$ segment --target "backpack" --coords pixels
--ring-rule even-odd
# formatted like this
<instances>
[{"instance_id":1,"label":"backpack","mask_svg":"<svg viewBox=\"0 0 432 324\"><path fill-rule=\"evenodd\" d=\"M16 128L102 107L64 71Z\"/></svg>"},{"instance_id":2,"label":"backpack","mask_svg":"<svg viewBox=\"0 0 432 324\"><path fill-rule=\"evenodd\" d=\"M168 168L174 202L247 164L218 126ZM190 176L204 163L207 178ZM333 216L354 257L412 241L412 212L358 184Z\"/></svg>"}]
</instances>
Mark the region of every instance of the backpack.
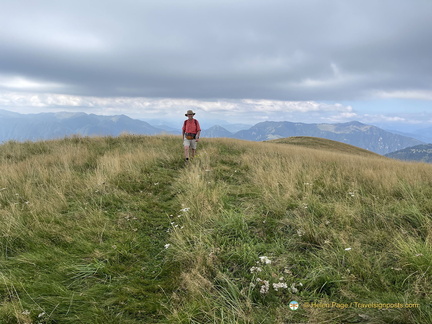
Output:
<instances>
[{"instance_id":1,"label":"backpack","mask_svg":"<svg viewBox=\"0 0 432 324\"><path fill-rule=\"evenodd\" d=\"M188 120L188 119L184 121L184 124L183 126L185 129L186 123ZM195 119L193 119L196 127L197 127L197 120Z\"/></svg>"}]
</instances>

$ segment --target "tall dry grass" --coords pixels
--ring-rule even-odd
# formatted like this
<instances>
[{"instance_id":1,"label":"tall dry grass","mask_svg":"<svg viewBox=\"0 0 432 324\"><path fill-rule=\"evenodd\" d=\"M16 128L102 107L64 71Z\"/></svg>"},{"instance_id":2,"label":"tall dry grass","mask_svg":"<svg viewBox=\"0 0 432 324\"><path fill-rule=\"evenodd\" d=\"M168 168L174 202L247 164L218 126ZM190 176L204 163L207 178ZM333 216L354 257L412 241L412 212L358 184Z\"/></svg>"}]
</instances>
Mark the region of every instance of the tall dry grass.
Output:
<instances>
[{"instance_id":1,"label":"tall dry grass","mask_svg":"<svg viewBox=\"0 0 432 324\"><path fill-rule=\"evenodd\" d=\"M160 318L156 300L164 293L150 284L136 285L140 281L148 281L155 274L143 274L135 259L149 259L149 253L160 255L146 261L146 267L160 271L163 243L153 240L151 236L164 240L166 229L153 229L167 222L167 212L175 204L171 190L172 175L182 166L181 140L176 137L147 137L126 135L118 138L86 138L74 137L61 140L31 143L10 142L0 146L0 255L1 264L0 299L0 323L29 323L37 320L44 323L108 322L116 318L125 322L140 322L139 313ZM120 287L130 290L135 289L151 297L143 304L132 298L127 302L129 311L125 313L122 293L114 294ZM165 287L171 279L165 274L154 280L154 285ZM98 298L102 300L97 307L94 300ZM124 284L122 277L129 278ZM161 244L160 249L154 244Z\"/></svg>"},{"instance_id":2,"label":"tall dry grass","mask_svg":"<svg viewBox=\"0 0 432 324\"><path fill-rule=\"evenodd\" d=\"M0 241L2 267L0 271L0 315L7 319L6 323L54 322L123 323L159 322L184 323L288 323L292 322L329 323L364 321L379 323L415 323L431 321L431 265L432 165L400 162L381 157L342 153L333 152L285 144L248 142L230 139L205 139L200 144L197 157L187 165L183 163L181 141L178 137L143 137L127 135L119 138L69 138L64 140L33 143L7 143L0 147ZM392 303L419 304L411 308L331 308L303 307L312 303ZM300 303L300 310L292 311L288 306L293 299Z\"/></svg>"},{"instance_id":3,"label":"tall dry grass","mask_svg":"<svg viewBox=\"0 0 432 324\"><path fill-rule=\"evenodd\" d=\"M183 229L173 231L173 257L185 267L183 288L186 297L173 313L176 321L210 322L212 318L224 322L286 322L306 320L313 322L337 322L361 318L355 308L341 310L304 308L297 313L286 307L291 300L305 302L314 300L341 303L395 302L416 303L422 307L411 309L392 309L384 316L379 309L369 309L362 316L378 322L404 321L414 323L431 316L425 292L430 289L431 270L430 255L432 206L429 198L432 192L432 165L400 162L381 157L329 152L295 146L266 143L254 143L226 139L209 141L209 148L201 154L181 180L182 193L179 198L190 210L183 219ZM259 257L265 255L272 260L271 266L260 264ZM287 283L288 289L272 290L270 285ZM264 280L270 283L269 293L260 293ZM261 272L253 273L258 264Z\"/></svg>"}]
</instances>

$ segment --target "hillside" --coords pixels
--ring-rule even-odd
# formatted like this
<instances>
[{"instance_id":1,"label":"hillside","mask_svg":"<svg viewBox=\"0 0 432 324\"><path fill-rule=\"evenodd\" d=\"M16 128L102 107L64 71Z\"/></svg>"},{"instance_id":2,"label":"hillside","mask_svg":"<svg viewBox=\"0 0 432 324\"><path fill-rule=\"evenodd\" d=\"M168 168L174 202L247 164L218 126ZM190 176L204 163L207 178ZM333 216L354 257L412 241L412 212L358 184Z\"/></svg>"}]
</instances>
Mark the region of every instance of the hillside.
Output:
<instances>
[{"instance_id":1,"label":"hillside","mask_svg":"<svg viewBox=\"0 0 432 324\"><path fill-rule=\"evenodd\" d=\"M415 161L428 163L432 163L432 144L424 144L406 148L395 152L390 153L386 155L387 157L401 160L410 161Z\"/></svg>"},{"instance_id":2,"label":"hillside","mask_svg":"<svg viewBox=\"0 0 432 324\"><path fill-rule=\"evenodd\" d=\"M267 142L273 143L294 145L307 148L329 151L337 153L344 153L371 157L373 156L378 157L379 155L375 153L369 151L355 146L343 143L322 138L314 137L301 136L292 137L279 139L269 141Z\"/></svg>"},{"instance_id":3,"label":"hillside","mask_svg":"<svg viewBox=\"0 0 432 324\"><path fill-rule=\"evenodd\" d=\"M296 322L327 323L367 322L374 323L432 323L432 278L431 224L432 165L401 162L338 146L334 143L307 139L290 139L298 143L253 142L230 139L203 139L196 158L187 165L183 163L181 138L176 136L138 136L125 135L118 137L74 137L61 140L22 143L10 142L0 146L0 323L292 323ZM292 301L298 302L299 308L292 311L289 306Z\"/></svg>"}]
</instances>

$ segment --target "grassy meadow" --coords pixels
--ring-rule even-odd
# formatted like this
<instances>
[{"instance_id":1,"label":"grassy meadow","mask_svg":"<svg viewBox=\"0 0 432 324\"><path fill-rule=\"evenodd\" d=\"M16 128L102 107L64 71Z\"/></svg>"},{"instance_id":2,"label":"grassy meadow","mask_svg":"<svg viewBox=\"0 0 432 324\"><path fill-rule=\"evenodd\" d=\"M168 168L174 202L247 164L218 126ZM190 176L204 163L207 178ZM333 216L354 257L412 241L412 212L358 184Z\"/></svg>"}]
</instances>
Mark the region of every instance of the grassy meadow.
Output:
<instances>
[{"instance_id":1,"label":"grassy meadow","mask_svg":"<svg viewBox=\"0 0 432 324\"><path fill-rule=\"evenodd\" d=\"M362 150L333 143L275 141L252 142L229 139L201 139L197 156L187 165L183 162L181 137L172 136L125 136L90 138L72 137L61 140L23 143L9 142L0 146L0 323L246 323L432 323L432 165L391 160ZM292 311L289 306L292 301L298 302L299 308Z\"/></svg>"}]
</instances>

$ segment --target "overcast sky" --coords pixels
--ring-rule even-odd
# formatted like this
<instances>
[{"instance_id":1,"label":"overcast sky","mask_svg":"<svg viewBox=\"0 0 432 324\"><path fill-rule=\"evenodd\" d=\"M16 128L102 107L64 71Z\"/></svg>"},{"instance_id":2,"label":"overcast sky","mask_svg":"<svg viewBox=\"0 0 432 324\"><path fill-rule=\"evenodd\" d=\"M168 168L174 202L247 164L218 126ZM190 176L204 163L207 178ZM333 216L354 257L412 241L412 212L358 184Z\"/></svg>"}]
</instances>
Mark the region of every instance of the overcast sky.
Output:
<instances>
[{"instance_id":1,"label":"overcast sky","mask_svg":"<svg viewBox=\"0 0 432 324\"><path fill-rule=\"evenodd\" d=\"M187 109L195 109L197 119L224 119L233 122L254 123L267 120L281 120L307 122L342 122L354 120L373 124L389 122L404 124L432 124L432 0L102 0L0 0L0 108L23 113L35 112L78 111L108 115L123 114L142 119L165 118L182 120Z\"/></svg>"}]
</instances>

